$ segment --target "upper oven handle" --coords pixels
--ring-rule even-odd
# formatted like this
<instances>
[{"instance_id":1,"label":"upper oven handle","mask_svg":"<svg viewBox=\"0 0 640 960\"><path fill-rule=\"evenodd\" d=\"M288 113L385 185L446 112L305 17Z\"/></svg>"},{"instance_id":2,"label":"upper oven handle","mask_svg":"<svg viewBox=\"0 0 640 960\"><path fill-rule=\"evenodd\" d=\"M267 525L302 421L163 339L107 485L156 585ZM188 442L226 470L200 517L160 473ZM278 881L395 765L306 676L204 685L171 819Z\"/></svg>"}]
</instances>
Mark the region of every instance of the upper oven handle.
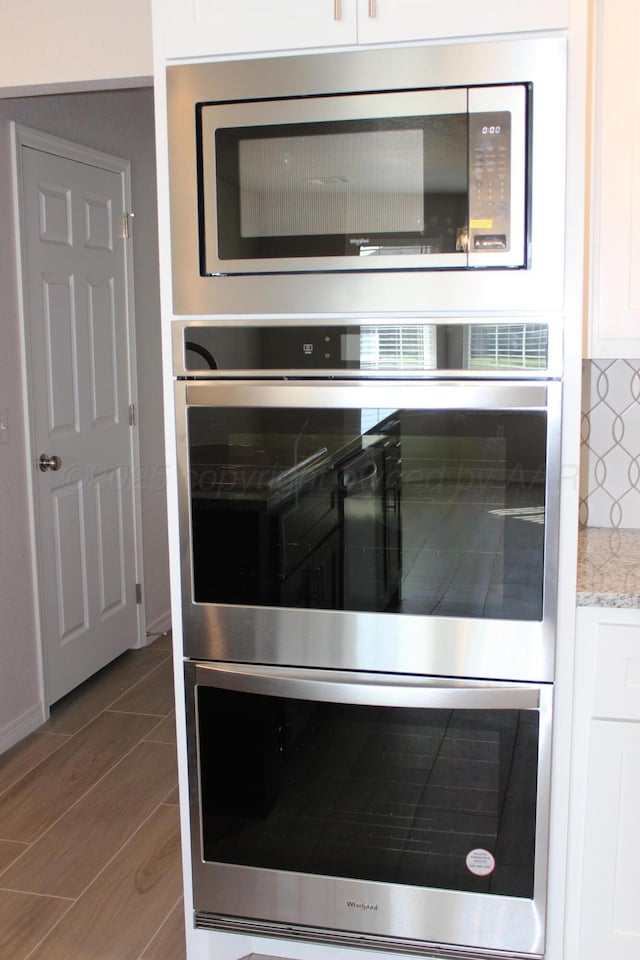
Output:
<instances>
[{"instance_id":1,"label":"upper oven handle","mask_svg":"<svg viewBox=\"0 0 640 960\"><path fill-rule=\"evenodd\" d=\"M378 706L453 709L539 709L541 690L537 685L399 675L382 676L378 674L227 663L198 663L195 667L195 682L199 685L215 687L242 693L336 703Z\"/></svg>"}]
</instances>

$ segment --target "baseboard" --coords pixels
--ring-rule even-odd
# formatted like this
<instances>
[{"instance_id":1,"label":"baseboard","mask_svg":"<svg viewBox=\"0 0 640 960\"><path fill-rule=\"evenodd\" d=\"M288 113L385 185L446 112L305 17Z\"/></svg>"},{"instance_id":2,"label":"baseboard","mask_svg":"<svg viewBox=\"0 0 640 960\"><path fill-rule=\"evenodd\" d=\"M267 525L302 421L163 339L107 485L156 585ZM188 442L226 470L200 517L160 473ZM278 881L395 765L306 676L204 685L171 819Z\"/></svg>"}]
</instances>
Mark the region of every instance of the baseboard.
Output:
<instances>
[{"instance_id":1,"label":"baseboard","mask_svg":"<svg viewBox=\"0 0 640 960\"><path fill-rule=\"evenodd\" d=\"M169 610L150 623L148 621L146 629L147 637L156 636L165 633L171 629L171 611Z\"/></svg>"},{"instance_id":2,"label":"baseboard","mask_svg":"<svg viewBox=\"0 0 640 960\"><path fill-rule=\"evenodd\" d=\"M45 722L46 718L42 704L36 704L35 706L2 728L0 730L0 754L2 754L37 729Z\"/></svg>"}]
</instances>

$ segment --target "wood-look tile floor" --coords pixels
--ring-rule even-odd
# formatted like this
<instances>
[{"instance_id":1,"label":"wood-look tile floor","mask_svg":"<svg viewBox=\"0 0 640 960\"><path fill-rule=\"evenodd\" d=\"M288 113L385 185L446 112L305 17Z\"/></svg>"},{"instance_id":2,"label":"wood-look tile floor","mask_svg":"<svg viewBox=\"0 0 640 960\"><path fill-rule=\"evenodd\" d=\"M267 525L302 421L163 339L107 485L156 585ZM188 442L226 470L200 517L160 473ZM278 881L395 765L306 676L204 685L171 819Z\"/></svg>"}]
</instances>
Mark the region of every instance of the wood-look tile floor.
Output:
<instances>
[{"instance_id":1,"label":"wood-look tile floor","mask_svg":"<svg viewBox=\"0 0 640 960\"><path fill-rule=\"evenodd\" d=\"M0 758L0 960L185 960L182 906L174 712L170 638L165 635L146 648L128 652L55 705L48 722Z\"/></svg>"}]
</instances>

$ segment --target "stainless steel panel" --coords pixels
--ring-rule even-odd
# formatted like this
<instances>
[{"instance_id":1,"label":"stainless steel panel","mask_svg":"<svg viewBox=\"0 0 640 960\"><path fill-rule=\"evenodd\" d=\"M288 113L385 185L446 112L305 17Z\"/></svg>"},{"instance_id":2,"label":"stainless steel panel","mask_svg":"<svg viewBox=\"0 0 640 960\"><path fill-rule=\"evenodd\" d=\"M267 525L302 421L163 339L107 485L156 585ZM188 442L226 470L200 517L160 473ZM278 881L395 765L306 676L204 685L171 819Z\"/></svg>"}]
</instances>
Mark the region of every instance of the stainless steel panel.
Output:
<instances>
[{"instance_id":1,"label":"stainless steel panel","mask_svg":"<svg viewBox=\"0 0 640 960\"><path fill-rule=\"evenodd\" d=\"M555 580L548 578L544 598L548 620L540 622L477 620L361 612L236 607L222 604L211 605L184 603L185 655L195 658L285 665L295 663L308 667L405 672L473 677L484 676L503 680L551 681L555 675L553 604ZM189 574L182 580L186 598L190 596Z\"/></svg>"},{"instance_id":2,"label":"stainless steel panel","mask_svg":"<svg viewBox=\"0 0 640 960\"><path fill-rule=\"evenodd\" d=\"M186 395L186 406L278 408L304 407L324 409L329 408L358 409L362 407L446 410L545 410L547 405L547 395L550 385L538 382L498 383L487 381L467 381L451 380L423 383L349 381L336 384L312 379L306 380L268 381L255 379L220 382L186 382L182 387Z\"/></svg>"}]
</instances>

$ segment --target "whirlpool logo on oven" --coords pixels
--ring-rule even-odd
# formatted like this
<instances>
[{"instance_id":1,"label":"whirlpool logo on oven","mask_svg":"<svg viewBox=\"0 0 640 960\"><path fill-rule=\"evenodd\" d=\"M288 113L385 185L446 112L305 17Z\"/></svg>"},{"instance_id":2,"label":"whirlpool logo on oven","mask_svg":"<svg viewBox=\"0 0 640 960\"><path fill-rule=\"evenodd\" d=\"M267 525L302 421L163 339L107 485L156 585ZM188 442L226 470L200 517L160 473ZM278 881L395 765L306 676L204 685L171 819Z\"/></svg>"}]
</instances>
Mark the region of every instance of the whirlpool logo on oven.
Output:
<instances>
[{"instance_id":1,"label":"whirlpool logo on oven","mask_svg":"<svg viewBox=\"0 0 640 960\"><path fill-rule=\"evenodd\" d=\"M375 904L364 901L347 899L346 904L348 908L356 910L360 912L374 912L378 910L378 904Z\"/></svg>"}]
</instances>

